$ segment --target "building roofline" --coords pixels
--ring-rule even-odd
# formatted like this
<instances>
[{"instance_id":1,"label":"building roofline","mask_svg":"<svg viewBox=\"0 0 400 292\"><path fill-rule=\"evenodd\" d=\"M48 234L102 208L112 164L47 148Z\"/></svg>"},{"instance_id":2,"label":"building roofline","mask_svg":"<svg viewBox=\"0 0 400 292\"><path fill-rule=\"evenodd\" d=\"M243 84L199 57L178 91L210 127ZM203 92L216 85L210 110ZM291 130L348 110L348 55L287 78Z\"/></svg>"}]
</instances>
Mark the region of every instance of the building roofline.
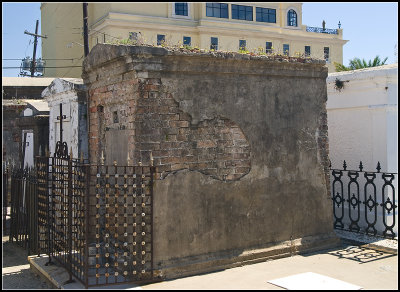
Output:
<instances>
[{"instance_id":1,"label":"building roofline","mask_svg":"<svg viewBox=\"0 0 400 292\"><path fill-rule=\"evenodd\" d=\"M51 84L51 82L56 78L36 77L2 77L2 85L3 87L22 86L37 86L39 87L44 86L46 87Z\"/></svg>"}]
</instances>

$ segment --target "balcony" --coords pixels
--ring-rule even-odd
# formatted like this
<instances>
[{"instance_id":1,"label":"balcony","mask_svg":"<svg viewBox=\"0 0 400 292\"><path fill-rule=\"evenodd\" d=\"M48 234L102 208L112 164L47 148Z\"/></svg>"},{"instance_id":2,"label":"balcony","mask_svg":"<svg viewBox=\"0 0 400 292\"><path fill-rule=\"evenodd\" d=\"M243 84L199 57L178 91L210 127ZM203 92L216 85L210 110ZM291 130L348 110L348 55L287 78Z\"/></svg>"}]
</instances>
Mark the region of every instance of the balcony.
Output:
<instances>
[{"instance_id":1,"label":"balcony","mask_svg":"<svg viewBox=\"0 0 400 292\"><path fill-rule=\"evenodd\" d=\"M331 29L316 27L311 27L307 26L306 29L307 32L325 33L328 34L338 34L338 30L336 29Z\"/></svg>"}]
</instances>

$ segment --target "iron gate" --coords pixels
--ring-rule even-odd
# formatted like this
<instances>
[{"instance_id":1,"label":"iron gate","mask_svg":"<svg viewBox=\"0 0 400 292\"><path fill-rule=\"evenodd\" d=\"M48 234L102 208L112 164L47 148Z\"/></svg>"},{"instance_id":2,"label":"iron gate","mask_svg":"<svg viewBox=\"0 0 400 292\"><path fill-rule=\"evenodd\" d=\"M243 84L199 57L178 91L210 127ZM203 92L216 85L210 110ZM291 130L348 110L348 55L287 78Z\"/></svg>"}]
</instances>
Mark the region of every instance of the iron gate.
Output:
<instances>
[{"instance_id":1,"label":"iron gate","mask_svg":"<svg viewBox=\"0 0 400 292\"><path fill-rule=\"evenodd\" d=\"M10 234L9 236L10 242L14 242L28 250L28 254L32 254L38 252L37 247L38 231L36 221L37 223L37 178L35 169L13 169L11 172L11 211Z\"/></svg>"},{"instance_id":2,"label":"iron gate","mask_svg":"<svg viewBox=\"0 0 400 292\"><path fill-rule=\"evenodd\" d=\"M47 157L36 157L36 169L29 172L15 172L13 176L12 189L12 236L21 245L29 248L30 253L49 254L48 265L55 260L68 270L70 282L75 277L87 287L126 283L154 282L153 271L153 226L152 222L153 206L153 177L155 173L155 166L120 166L115 162L112 166L88 164L70 157Z\"/></svg>"}]
</instances>

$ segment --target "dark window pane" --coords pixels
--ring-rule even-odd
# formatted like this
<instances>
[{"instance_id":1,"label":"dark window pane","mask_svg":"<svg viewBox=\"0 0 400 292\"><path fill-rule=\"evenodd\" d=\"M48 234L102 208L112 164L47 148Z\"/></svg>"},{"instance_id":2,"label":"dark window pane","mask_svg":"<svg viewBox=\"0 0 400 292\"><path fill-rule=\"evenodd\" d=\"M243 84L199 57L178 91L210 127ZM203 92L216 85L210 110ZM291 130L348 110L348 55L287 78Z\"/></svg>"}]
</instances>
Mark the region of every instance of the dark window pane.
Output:
<instances>
[{"instance_id":1,"label":"dark window pane","mask_svg":"<svg viewBox=\"0 0 400 292\"><path fill-rule=\"evenodd\" d=\"M283 44L283 54L285 55L289 55L289 44Z\"/></svg>"},{"instance_id":2,"label":"dark window pane","mask_svg":"<svg viewBox=\"0 0 400 292\"><path fill-rule=\"evenodd\" d=\"M188 16L188 7L187 3L175 3L175 14L178 15Z\"/></svg>"},{"instance_id":3,"label":"dark window pane","mask_svg":"<svg viewBox=\"0 0 400 292\"><path fill-rule=\"evenodd\" d=\"M267 53L271 53L272 51L272 42L266 42L266 51Z\"/></svg>"},{"instance_id":4,"label":"dark window pane","mask_svg":"<svg viewBox=\"0 0 400 292\"><path fill-rule=\"evenodd\" d=\"M310 56L311 54L311 50L310 46L305 46L305 56Z\"/></svg>"},{"instance_id":5,"label":"dark window pane","mask_svg":"<svg viewBox=\"0 0 400 292\"><path fill-rule=\"evenodd\" d=\"M206 16L210 17L227 18L228 18L228 6L227 4L219 3L206 3Z\"/></svg>"},{"instance_id":6,"label":"dark window pane","mask_svg":"<svg viewBox=\"0 0 400 292\"><path fill-rule=\"evenodd\" d=\"M253 7L249 6L238 5L232 4L232 19L236 19L252 21L253 19Z\"/></svg>"},{"instance_id":7,"label":"dark window pane","mask_svg":"<svg viewBox=\"0 0 400 292\"><path fill-rule=\"evenodd\" d=\"M256 10L256 21L260 22L262 21L261 18L262 20L261 10L260 12L258 7Z\"/></svg>"},{"instance_id":8,"label":"dark window pane","mask_svg":"<svg viewBox=\"0 0 400 292\"><path fill-rule=\"evenodd\" d=\"M277 23L276 22L276 10L274 9L265 8L257 7L256 10L256 21L263 22Z\"/></svg>"},{"instance_id":9,"label":"dark window pane","mask_svg":"<svg viewBox=\"0 0 400 292\"><path fill-rule=\"evenodd\" d=\"M246 40L239 40L239 50L246 50Z\"/></svg>"},{"instance_id":10,"label":"dark window pane","mask_svg":"<svg viewBox=\"0 0 400 292\"><path fill-rule=\"evenodd\" d=\"M183 37L183 45L187 45L190 46L191 44L191 37Z\"/></svg>"},{"instance_id":11,"label":"dark window pane","mask_svg":"<svg viewBox=\"0 0 400 292\"><path fill-rule=\"evenodd\" d=\"M165 35L159 35L158 33L157 38L157 45L161 45L165 43Z\"/></svg>"},{"instance_id":12,"label":"dark window pane","mask_svg":"<svg viewBox=\"0 0 400 292\"><path fill-rule=\"evenodd\" d=\"M324 47L324 56L325 60L329 60L329 47Z\"/></svg>"},{"instance_id":13,"label":"dark window pane","mask_svg":"<svg viewBox=\"0 0 400 292\"><path fill-rule=\"evenodd\" d=\"M287 14L288 22L288 26L297 26L297 13L292 9L288 11L288 16Z\"/></svg>"},{"instance_id":14,"label":"dark window pane","mask_svg":"<svg viewBox=\"0 0 400 292\"><path fill-rule=\"evenodd\" d=\"M228 18L228 5L226 4L221 4L221 17L224 18Z\"/></svg>"},{"instance_id":15,"label":"dark window pane","mask_svg":"<svg viewBox=\"0 0 400 292\"><path fill-rule=\"evenodd\" d=\"M212 37L211 36L211 41L210 50L218 50L218 38Z\"/></svg>"},{"instance_id":16,"label":"dark window pane","mask_svg":"<svg viewBox=\"0 0 400 292\"><path fill-rule=\"evenodd\" d=\"M206 10L206 16L212 16L212 10L213 12L212 7L208 7L207 5Z\"/></svg>"}]
</instances>

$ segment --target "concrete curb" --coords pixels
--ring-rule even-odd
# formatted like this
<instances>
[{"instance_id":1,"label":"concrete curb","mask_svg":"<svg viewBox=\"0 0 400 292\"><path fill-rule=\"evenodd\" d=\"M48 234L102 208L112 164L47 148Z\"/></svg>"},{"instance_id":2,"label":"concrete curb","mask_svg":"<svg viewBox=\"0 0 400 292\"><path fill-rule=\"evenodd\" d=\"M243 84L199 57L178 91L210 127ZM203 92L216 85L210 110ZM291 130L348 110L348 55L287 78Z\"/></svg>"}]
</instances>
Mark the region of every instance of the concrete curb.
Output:
<instances>
[{"instance_id":1,"label":"concrete curb","mask_svg":"<svg viewBox=\"0 0 400 292\"><path fill-rule=\"evenodd\" d=\"M392 254L398 254L398 242L397 238L393 239L388 239L362 234L360 234L343 230L335 230L336 235L341 238L344 243L348 243L357 245L364 248L374 249L375 250Z\"/></svg>"},{"instance_id":2,"label":"concrete curb","mask_svg":"<svg viewBox=\"0 0 400 292\"><path fill-rule=\"evenodd\" d=\"M48 255L39 256L28 256L28 261L30 264L31 270L42 278L53 285L57 289L76 289L82 290L86 288L77 278L73 276L74 282L70 283L66 283L69 279L69 275L66 269L62 267L59 263L55 261L50 265L45 266L48 261ZM136 290L141 289L141 287L137 285L131 283L127 283L127 284L98 286L92 287L87 288L90 289L113 289Z\"/></svg>"},{"instance_id":3,"label":"concrete curb","mask_svg":"<svg viewBox=\"0 0 400 292\"><path fill-rule=\"evenodd\" d=\"M39 258L36 256L28 256L28 261L30 265L31 270L36 274L42 279L46 280L46 282L54 286L54 288L60 289L60 287L56 281L39 265L36 262L34 258Z\"/></svg>"},{"instance_id":4,"label":"concrete curb","mask_svg":"<svg viewBox=\"0 0 400 292\"><path fill-rule=\"evenodd\" d=\"M44 278L56 288L59 289L84 289L85 287L73 276L74 281L73 283L63 284L69 279L69 275L67 270L62 267L56 262L50 265L45 266L48 261L48 256L45 255L40 257L36 256L28 256L28 261L30 264L32 271Z\"/></svg>"}]
</instances>

